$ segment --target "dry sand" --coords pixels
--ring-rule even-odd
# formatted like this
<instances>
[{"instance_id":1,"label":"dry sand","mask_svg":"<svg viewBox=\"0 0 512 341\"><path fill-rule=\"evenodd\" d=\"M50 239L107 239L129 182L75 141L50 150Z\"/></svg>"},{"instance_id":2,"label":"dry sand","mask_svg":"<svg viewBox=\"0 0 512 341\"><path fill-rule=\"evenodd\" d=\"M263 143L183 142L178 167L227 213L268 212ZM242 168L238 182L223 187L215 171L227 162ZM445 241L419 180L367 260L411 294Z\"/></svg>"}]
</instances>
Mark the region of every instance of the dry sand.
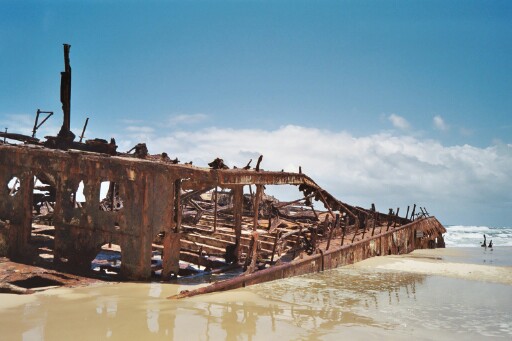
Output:
<instances>
[{"instance_id":1,"label":"dry sand","mask_svg":"<svg viewBox=\"0 0 512 341\"><path fill-rule=\"evenodd\" d=\"M374 257L355 264L352 267L366 269L378 269L409 272L430 275L437 275L469 280L474 280L512 285L512 267L453 262L446 262L443 257L463 257L465 249L451 248L453 249L434 249L416 250L410 254L405 255L378 257Z\"/></svg>"}]
</instances>

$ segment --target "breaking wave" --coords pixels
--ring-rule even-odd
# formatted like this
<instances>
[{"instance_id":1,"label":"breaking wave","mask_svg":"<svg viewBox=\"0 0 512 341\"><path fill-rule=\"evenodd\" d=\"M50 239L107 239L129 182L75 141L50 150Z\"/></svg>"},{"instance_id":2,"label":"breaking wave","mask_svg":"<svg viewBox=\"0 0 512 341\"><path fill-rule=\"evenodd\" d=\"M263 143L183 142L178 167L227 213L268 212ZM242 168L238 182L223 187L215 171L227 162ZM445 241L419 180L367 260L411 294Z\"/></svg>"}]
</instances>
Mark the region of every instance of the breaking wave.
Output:
<instances>
[{"instance_id":1,"label":"breaking wave","mask_svg":"<svg viewBox=\"0 0 512 341\"><path fill-rule=\"evenodd\" d=\"M476 226L470 226L454 225L452 226L446 226L447 232L445 235L445 241L447 246L460 247L478 247L482 243L484 239L483 235L485 234L487 239L487 243L492 240L494 246L512 246L512 227L498 227Z\"/></svg>"}]
</instances>

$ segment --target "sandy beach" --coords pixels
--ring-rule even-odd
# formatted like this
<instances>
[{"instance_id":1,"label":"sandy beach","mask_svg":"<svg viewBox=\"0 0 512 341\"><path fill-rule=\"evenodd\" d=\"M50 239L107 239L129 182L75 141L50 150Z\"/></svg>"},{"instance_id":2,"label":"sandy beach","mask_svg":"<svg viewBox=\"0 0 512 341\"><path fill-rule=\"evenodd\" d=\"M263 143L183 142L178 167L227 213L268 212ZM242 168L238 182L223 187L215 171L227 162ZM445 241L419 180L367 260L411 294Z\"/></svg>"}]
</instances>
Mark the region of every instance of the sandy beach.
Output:
<instances>
[{"instance_id":1,"label":"sandy beach","mask_svg":"<svg viewBox=\"0 0 512 341\"><path fill-rule=\"evenodd\" d=\"M492 336L507 338L512 337L512 288L510 260L512 248L504 248L492 254L479 249L451 249L419 250L407 255L377 257L349 266L326 272L276 281L232 291L207 295L176 301L166 300L165 297L191 287L156 283L126 283L55 289L31 295L1 294L0 299L0 315L2 340L61 340L120 339L219 340L251 339L255 340L300 339L334 340L339 338L364 339L375 337L399 339L479 339ZM490 258L495 262L504 265L491 265Z\"/></svg>"},{"instance_id":2,"label":"sandy beach","mask_svg":"<svg viewBox=\"0 0 512 341\"><path fill-rule=\"evenodd\" d=\"M507 259L507 252L506 248L497 248L492 251L479 248L453 248L449 249L425 249L415 250L412 254L404 255L371 258L356 264L352 267L363 269L376 269L401 271L429 275L436 275L454 278L512 285L512 263L512 259ZM510 266L501 266L495 265L496 263L506 265L511 262ZM497 254L501 257L495 260Z\"/></svg>"}]
</instances>

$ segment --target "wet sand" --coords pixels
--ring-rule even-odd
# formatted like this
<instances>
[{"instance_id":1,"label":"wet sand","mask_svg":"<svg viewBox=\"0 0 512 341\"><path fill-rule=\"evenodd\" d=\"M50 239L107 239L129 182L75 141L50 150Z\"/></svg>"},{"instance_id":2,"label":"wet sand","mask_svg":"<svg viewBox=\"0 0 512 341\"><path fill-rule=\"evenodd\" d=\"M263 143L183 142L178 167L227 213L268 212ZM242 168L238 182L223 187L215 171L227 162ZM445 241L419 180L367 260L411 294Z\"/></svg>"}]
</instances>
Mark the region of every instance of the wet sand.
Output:
<instances>
[{"instance_id":1,"label":"wet sand","mask_svg":"<svg viewBox=\"0 0 512 341\"><path fill-rule=\"evenodd\" d=\"M213 294L177 301L166 300L165 297L191 287L157 283L143 284L129 283L96 285L88 287L54 289L32 295L0 294L0 327L2 340L88 340L92 339L127 340L141 339L196 340L235 340L239 339L270 340L278 339L333 340L343 337L366 340L371 337L400 339L478 339L491 336L510 338L512 334L512 285L510 281L511 267L481 264L487 256L483 254L463 254L472 251L456 249L419 250L409 255L378 257L347 267L315 274L266 283L233 291ZM506 258L512 255L511 249L502 251Z\"/></svg>"}]
</instances>

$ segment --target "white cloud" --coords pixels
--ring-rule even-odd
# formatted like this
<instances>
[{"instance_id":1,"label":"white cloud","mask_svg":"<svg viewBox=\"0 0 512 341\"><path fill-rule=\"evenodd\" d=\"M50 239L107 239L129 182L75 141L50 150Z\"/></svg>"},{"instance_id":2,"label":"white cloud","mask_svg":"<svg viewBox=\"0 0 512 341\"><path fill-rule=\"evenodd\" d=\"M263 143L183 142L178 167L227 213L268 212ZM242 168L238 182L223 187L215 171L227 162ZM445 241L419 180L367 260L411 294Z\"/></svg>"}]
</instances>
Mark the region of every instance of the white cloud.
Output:
<instances>
[{"instance_id":1,"label":"white cloud","mask_svg":"<svg viewBox=\"0 0 512 341\"><path fill-rule=\"evenodd\" d=\"M356 138L347 132L325 130L289 125L274 130L207 128L194 131L172 131L164 136L152 127L131 125L126 128L127 134L115 136L120 151L126 151L139 142L146 142L151 153L167 152L172 158L177 157L184 162L192 160L197 166L205 166L216 157L222 157L229 166L243 167L252 157L254 166L258 155L263 154L262 168L268 170L298 171L299 167L319 184L342 201L365 207L375 203L380 211L385 211L391 207L401 207L401 213L412 203L425 206L443 222L449 224L496 224L507 225L512 219L512 144L497 144L483 149L469 145L445 146L438 141L385 133ZM29 115L2 115L0 123L10 122L9 131L30 134L33 126L33 118ZM37 136L55 135L60 127L49 121L41 129ZM297 189L291 185L293 195L299 196Z\"/></svg>"},{"instance_id":2,"label":"white cloud","mask_svg":"<svg viewBox=\"0 0 512 341\"><path fill-rule=\"evenodd\" d=\"M436 115L435 117L434 115L433 121L435 128L442 131L447 131L449 128L449 126L447 125L442 117L438 115Z\"/></svg>"},{"instance_id":3,"label":"white cloud","mask_svg":"<svg viewBox=\"0 0 512 341\"><path fill-rule=\"evenodd\" d=\"M200 113L196 113L198 114L182 114L174 115L169 118L169 124L173 125L188 124L195 124L201 122L202 122L208 119L208 115Z\"/></svg>"},{"instance_id":4,"label":"white cloud","mask_svg":"<svg viewBox=\"0 0 512 341\"><path fill-rule=\"evenodd\" d=\"M130 132L140 133L144 133L148 134L154 132L154 128L147 126L129 126L125 128L125 129Z\"/></svg>"},{"instance_id":5,"label":"white cloud","mask_svg":"<svg viewBox=\"0 0 512 341\"><path fill-rule=\"evenodd\" d=\"M391 134L377 134L364 137L355 137L346 132L339 132L289 125L272 131L249 129L242 130L213 128L191 131L173 132L165 136L153 136L147 145L152 153L167 152L172 158L177 157L184 162L192 160L194 165L205 166L216 157L222 157L229 166L243 167L252 157L254 166L258 155L263 154L262 168L268 170L298 171L299 166L318 183L341 200L368 208L373 201L380 210L400 206L402 213L409 204L417 203L441 218L449 219L445 223L485 223L485 219L494 219L489 213L504 203L509 202L512 189L512 148L506 144L482 148L473 147L468 145L447 147L434 140L423 140L409 136L395 136ZM512 210L508 206L505 211L495 215L504 221L512 221Z\"/></svg>"},{"instance_id":6,"label":"white cloud","mask_svg":"<svg viewBox=\"0 0 512 341\"><path fill-rule=\"evenodd\" d=\"M400 116L395 114L392 114L388 116L389 121L393 124L394 127L404 130L406 130L410 128L410 125L406 119Z\"/></svg>"},{"instance_id":7,"label":"white cloud","mask_svg":"<svg viewBox=\"0 0 512 341\"><path fill-rule=\"evenodd\" d=\"M155 136L155 128L148 126L144 126L127 126L125 129L126 133L121 136L115 135L114 137L118 146L118 151L125 151L130 149L138 143L144 143L149 144Z\"/></svg>"}]
</instances>

